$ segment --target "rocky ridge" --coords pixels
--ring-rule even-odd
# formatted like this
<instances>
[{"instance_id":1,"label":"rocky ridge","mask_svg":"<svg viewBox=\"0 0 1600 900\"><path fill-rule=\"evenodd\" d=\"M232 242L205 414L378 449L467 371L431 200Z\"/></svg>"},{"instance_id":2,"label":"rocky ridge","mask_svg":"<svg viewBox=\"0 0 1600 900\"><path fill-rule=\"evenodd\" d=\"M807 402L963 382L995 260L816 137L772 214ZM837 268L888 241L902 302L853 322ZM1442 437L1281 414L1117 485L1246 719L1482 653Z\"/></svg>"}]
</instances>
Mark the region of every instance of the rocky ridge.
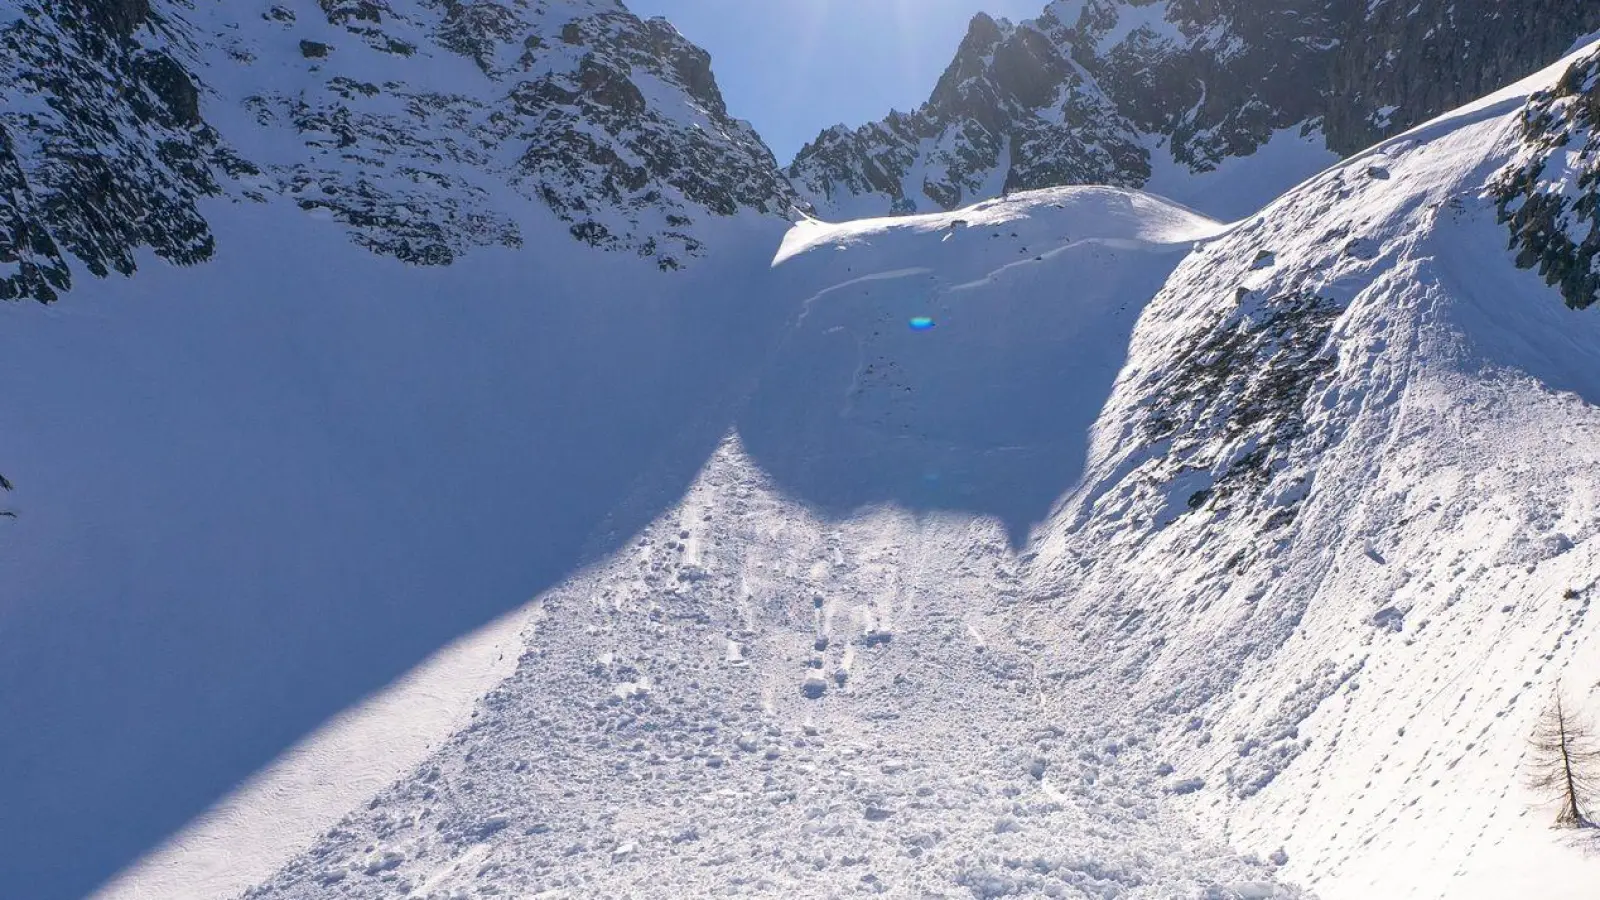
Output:
<instances>
[{"instance_id":1,"label":"rocky ridge","mask_svg":"<svg viewBox=\"0 0 1600 900\"><path fill-rule=\"evenodd\" d=\"M176 22L141 0L71 0L45 8L30 2L7 9L10 21L0 26L0 299L32 298L48 302L73 285L69 256L94 275L133 273L135 251L147 247L167 261L186 265L208 259L215 247L208 225L196 206L199 199L220 191L216 173L229 167L217 133L200 119L198 87L174 49L182 39Z\"/></svg>"},{"instance_id":2,"label":"rocky ridge","mask_svg":"<svg viewBox=\"0 0 1600 900\"><path fill-rule=\"evenodd\" d=\"M782 173L758 135L726 109L706 54L661 20L641 20L615 0L300 0L212 6L177 0L9 0L0 10L0 70L6 74L0 125L0 297L52 300L73 286L75 274L132 274L141 249L179 265L203 262L216 251L204 199L260 202L283 197L314 216L335 220L360 245L414 264L447 265L478 246L519 246L537 209L549 210L574 239L678 268L705 250L696 223L748 210L779 217L812 203L824 214L899 213L956 206L1015 191L1082 182L1141 187L1162 167L1201 173L1252 153L1286 129L1320 135L1330 149L1347 154L1530 70L1600 23L1600 10L1573 0L1501 5L1307 0L1262 11L1250 0L1055 0L1034 20L1016 24L979 15L926 105L856 129L829 128Z\"/></svg>"},{"instance_id":3,"label":"rocky ridge","mask_svg":"<svg viewBox=\"0 0 1600 900\"><path fill-rule=\"evenodd\" d=\"M759 136L727 112L706 55L661 19L643 21L612 0L285 0L273 3L196 5L178 0L85 0L45 5L21 0L0 5L0 71L6 75L0 132L0 296L50 301L73 285L73 260L94 275L131 274L141 248L177 265L202 262L216 249L200 200L219 195L243 203L285 198L315 216L337 220L358 244L417 265L448 264L476 246L517 246L538 206L552 211L575 239L602 248L638 254L672 270L703 251L695 222L742 212L785 216L797 200Z\"/></svg>"},{"instance_id":4,"label":"rocky ridge","mask_svg":"<svg viewBox=\"0 0 1600 900\"><path fill-rule=\"evenodd\" d=\"M1516 263L1523 268L1537 268L1548 283L1560 290L1568 305L1581 310L1600 300L1600 52L1572 64L1554 88L1533 95L1523 113L1521 133L1524 149L1492 185L1501 220L1511 229L1510 248L1517 252Z\"/></svg>"},{"instance_id":5,"label":"rocky ridge","mask_svg":"<svg viewBox=\"0 0 1600 900\"><path fill-rule=\"evenodd\" d=\"M1203 174L1228 159L1248 157L1285 129L1319 136L1328 148L1344 156L1529 73L1567 51L1575 38L1600 26L1600 8L1567 0L1546 0L1504 8L1503 4L1326 0L1265 4L1249 0L1056 0L1036 19L1015 24L979 14L927 104L859 128L833 127L803 148L788 170L800 192L822 209L881 214L952 208L1011 191L1074 183L1143 186L1161 166Z\"/></svg>"}]
</instances>

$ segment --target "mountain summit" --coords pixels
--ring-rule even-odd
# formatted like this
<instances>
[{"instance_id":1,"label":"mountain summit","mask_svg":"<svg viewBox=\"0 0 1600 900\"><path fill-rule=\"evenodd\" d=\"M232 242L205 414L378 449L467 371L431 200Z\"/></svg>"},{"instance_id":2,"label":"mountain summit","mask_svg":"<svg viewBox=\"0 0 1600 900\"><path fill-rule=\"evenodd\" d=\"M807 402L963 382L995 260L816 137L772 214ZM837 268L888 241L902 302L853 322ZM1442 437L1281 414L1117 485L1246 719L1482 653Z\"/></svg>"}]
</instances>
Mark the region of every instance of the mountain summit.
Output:
<instances>
[{"instance_id":1,"label":"mountain summit","mask_svg":"<svg viewBox=\"0 0 1600 900\"><path fill-rule=\"evenodd\" d=\"M1600 8L1580 0L1541 0L1525 3L1382 0L1299 0L1284 4L1253 0L1055 0L1039 18L1016 24L979 14L928 101L921 108L857 128L833 127L802 149L787 173L819 210L851 216L948 209L1008 192L1083 182L1143 187L1155 177L1158 188L1182 194L1196 177L1259 154L1270 143L1307 143L1344 156L1529 73L1562 55L1577 36L1600 27ZM1245 162L1279 192L1333 158L1313 152L1285 172ZM1229 216L1254 209L1223 209Z\"/></svg>"}]
</instances>

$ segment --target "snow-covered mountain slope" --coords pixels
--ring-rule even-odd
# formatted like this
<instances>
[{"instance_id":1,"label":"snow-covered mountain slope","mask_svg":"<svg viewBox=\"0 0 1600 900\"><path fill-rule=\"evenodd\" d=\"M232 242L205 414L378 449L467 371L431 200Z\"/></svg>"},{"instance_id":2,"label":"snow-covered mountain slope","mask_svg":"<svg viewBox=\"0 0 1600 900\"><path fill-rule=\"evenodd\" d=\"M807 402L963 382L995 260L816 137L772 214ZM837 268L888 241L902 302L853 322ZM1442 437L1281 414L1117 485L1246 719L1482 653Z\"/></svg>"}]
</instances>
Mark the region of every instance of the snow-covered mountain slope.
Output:
<instances>
[{"instance_id":1,"label":"snow-covered mountain slope","mask_svg":"<svg viewBox=\"0 0 1600 900\"><path fill-rule=\"evenodd\" d=\"M613 549L678 496L733 421L732 404L792 308L751 302L748 287L762 284L786 223L749 213L697 231L718 264L663 274L653 260L582 247L550 220L519 249L479 249L472 264L421 268L368 252L283 199L259 205L201 205L217 236L217 255L205 265L181 270L141 257L139 275L51 305L7 305L0 334L12 396L0 409L0 456L15 490L6 494L0 606L0 716L10 737L0 743L0 897L78 898L161 842L318 726L411 670L438 649L507 612ZM364 769L370 791L400 773Z\"/></svg>"},{"instance_id":2,"label":"snow-covered mountain slope","mask_svg":"<svg viewBox=\"0 0 1600 900\"><path fill-rule=\"evenodd\" d=\"M798 189L823 212L846 217L952 208L1006 192L1081 182L1152 187L1216 216L1238 219L1337 158L1532 72L1569 49L1574 38L1600 27L1600 10L1581 0L1542 0L1522 3L1311 0L1268 4L1255 0L1053 0L1038 18L1016 24L979 14L927 104L858 128L832 127L803 149L788 170Z\"/></svg>"},{"instance_id":3,"label":"snow-covered mountain slope","mask_svg":"<svg viewBox=\"0 0 1600 900\"><path fill-rule=\"evenodd\" d=\"M1219 224L1147 194L1107 188L1075 188L1036 192L951 213L830 225L806 221L790 232L778 254L779 271L824 288L801 299L805 319L776 355L739 426L746 447L771 476L814 507L838 515L874 503L988 515L1002 521L1018 543L1083 471L1087 433L1124 361L1128 336L1144 304L1196 240L1217 231Z\"/></svg>"},{"instance_id":4,"label":"snow-covered mountain slope","mask_svg":"<svg viewBox=\"0 0 1600 900\"><path fill-rule=\"evenodd\" d=\"M800 292L796 318L729 435L682 501L601 568L543 597L531 609L518 670L481 703L472 721L406 777L346 818L248 898L476 896L486 889L519 895L622 896L970 895L1295 897L1297 890L1274 882L1272 864L1228 855L1163 811L1157 775L1117 771L1115 723L1075 718L1051 692L1011 620L1024 598L1007 516L1043 516L1050 499L1078 477L1086 432L1116 375L1139 309L1190 247L1220 226L1137 192L1085 188L1044 192L946 215L795 228L777 255L774 288Z\"/></svg>"},{"instance_id":5,"label":"snow-covered mountain slope","mask_svg":"<svg viewBox=\"0 0 1600 900\"><path fill-rule=\"evenodd\" d=\"M0 463L12 483L0 529L0 897L405 897L888 894L1156 897L1422 897L1587 896L1594 848L1564 844L1520 786L1527 728L1560 676L1576 706L1594 709L1600 657L1588 619L1597 535L1595 254L1597 49L1326 170L1232 227L1146 193L1115 187L1038 190L935 215L789 226L794 193L753 134L723 109L702 52L610 1L333 0L228 4L0 1L0 292L61 303L0 308ZM1192 147L1261 143L1253 157L1223 151L1207 179L1151 163L1148 183L1245 207L1241 185L1324 160L1280 109L1218 101ZM1172 30L1204 14L1272 43L1304 39L1226 12L1173 3L1052 5L1060 22L1093 20L1096 47L1236 48L1233 73L1280 65L1239 33ZM1038 131L1036 146L1077 139L1073 166L1162 145L1100 71L1074 55L1063 80L1105 130ZM1060 43L996 22L999 41L961 65L949 93L982 114L986 83L1032 110L1029 68ZM1008 171L983 166L940 205L1004 187ZM1593 8L1565 6L1527 54ZM952 177L965 149L914 162Z\"/></svg>"},{"instance_id":6,"label":"snow-covered mountain slope","mask_svg":"<svg viewBox=\"0 0 1600 900\"><path fill-rule=\"evenodd\" d=\"M1028 194L949 215L794 229L778 256L797 315L724 443L684 499L606 565L546 596L532 609L519 668L437 752L249 895L255 897L473 896L484 888L628 895L722 892L1113 896L1293 896L1295 880L1327 897L1585 897L1596 872L1593 851L1545 828L1546 809L1523 790L1528 729L1560 677L1574 701L1593 709L1600 648L1587 616L1595 585L1600 326L1516 261L1495 193L1542 146L1527 128L1591 67L1583 58L1403 135L1303 184L1255 217L1226 230L1152 198L1101 189ZM1063 461L1073 433L1088 442L1083 467L1029 470L1037 495L995 479L985 457L1043 447ZM1005 527L1072 480L1051 518L1016 555ZM1063 349L1051 364L1009 337L1022 332ZM1250 856L1204 850L1189 823ZM1116 373L1102 410L1090 410L1107 362ZM1180 261L1162 251L1199 238L1204 245ZM1143 310L1129 333L1120 306Z\"/></svg>"},{"instance_id":7,"label":"snow-covered mountain slope","mask_svg":"<svg viewBox=\"0 0 1600 900\"><path fill-rule=\"evenodd\" d=\"M659 21L642 22L614 2L206 2L0 2L0 296L61 302L5 305L6 376L17 392L0 413L8 512L0 606L0 847L0 897L79 898L149 851L306 735L453 641L573 574L676 498L729 426L732 401L788 313L782 303L752 304L742 287L768 278L770 255L786 229L790 191L763 144L723 108L704 55ZM415 760L401 755L394 771L366 770L374 790Z\"/></svg>"},{"instance_id":8,"label":"snow-covered mountain slope","mask_svg":"<svg viewBox=\"0 0 1600 900\"><path fill-rule=\"evenodd\" d=\"M1227 855L1163 811L1158 781L1110 774L1093 750L1111 729L1057 718L1008 622L1017 565L1001 529L886 509L835 523L819 519L770 482L734 440L714 457L675 514L653 525L610 565L540 600L532 614L518 670L481 704L473 721L407 777L352 814L248 898L270 898L523 895L636 897L747 896L1300 896L1272 883L1272 865Z\"/></svg>"},{"instance_id":9,"label":"snow-covered mountain slope","mask_svg":"<svg viewBox=\"0 0 1600 900\"><path fill-rule=\"evenodd\" d=\"M1560 678L1570 695L1594 710L1600 645L1588 615L1596 586L1596 433L1600 426L1600 323L1515 264L1495 194L1549 143L1530 127L1565 96L1581 108L1595 96L1592 53L1388 142L1306 183L1187 259L1152 303L1135 334L1127 366L1097 426L1088 476L1035 547L1025 594L1048 601L1023 615L1031 627L1049 630L1044 652L1080 665L1087 652L1100 693L1132 696L1128 714L1161 723L1154 744L1191 788L1183 804L1243 850L1287 849L1287 874L1327 897L1586 896L1595 876L1593 852L1564 847L1541 806L1523 790L1529 729ZM1540 193L1594 189L1565 167L1587 165L1575 152L1536 174Z\"/></svg>"},{"instance_id":10,"label":"snow-covered mountain slope","mask_svg":"<svg viewBox=\"0 0 1600 900\"><path fill-rule=\"evenodd\" d=\"M641 21L615 0L309 0L193 4L176 0L80 0L46 4L11 0L0 4L0 268L0 297L51 300L84 274L131 273L141 247L179 265L203 262L215 252L214 234L198 200L220 195L240 204L287 196L310 215L336 219L358 244L424 266L448 264L476 247L520 247L533 220L555 212L578 241L649 257L665 269L679 268L704 250L696 225L747 209L787 217L795 196L758 135L726 110L705 54L660 20Z\"/></svg>"}]
</instances>

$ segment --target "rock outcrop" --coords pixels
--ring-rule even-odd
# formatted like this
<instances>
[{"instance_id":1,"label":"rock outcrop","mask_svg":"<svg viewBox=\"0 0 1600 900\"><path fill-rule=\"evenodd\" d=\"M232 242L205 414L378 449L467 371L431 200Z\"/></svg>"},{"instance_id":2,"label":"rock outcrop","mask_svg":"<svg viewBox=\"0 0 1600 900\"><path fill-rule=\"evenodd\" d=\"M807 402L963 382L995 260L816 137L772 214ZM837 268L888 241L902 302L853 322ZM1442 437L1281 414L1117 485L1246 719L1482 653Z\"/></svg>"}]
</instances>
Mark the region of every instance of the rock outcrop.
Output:
<instances>
[{"instance_id":1,"label":"rock outcrop","mask_svg":"<svg viewBox=\"0 0 1600 900\"><path fill-rule=\"evenodd\" d=\"M1554 88L1533 95L1524 111L1522 125L1523 148L1517 159L1497 178L1492 187L1502 221L1511 229L1511 248L1517 252L1516 262L1522 268L1537 268L1548 284L1559 289L1569 306L1582 310L1600 300L1600 52L1572 64Z\"/></svg>"},{"instance_id":2,"label":"rock outcrop","mask_svg":"<svg viewBox=\"0 0 1600 900\"><path fill-rule=\"evenodd\" d=\"M172 20L155 12L145 0L70 0L41 8L27 2L15 8L0 27L0 298L51 300L73 285L69 256L94 275L134 272L136 251L147 248L168 261L185 265L210 258L215 242L196 201L219 191L215 171L228 165L216 132L200 119L197 84L175 49L178 33Z\"/></svg>"}]
</instances>

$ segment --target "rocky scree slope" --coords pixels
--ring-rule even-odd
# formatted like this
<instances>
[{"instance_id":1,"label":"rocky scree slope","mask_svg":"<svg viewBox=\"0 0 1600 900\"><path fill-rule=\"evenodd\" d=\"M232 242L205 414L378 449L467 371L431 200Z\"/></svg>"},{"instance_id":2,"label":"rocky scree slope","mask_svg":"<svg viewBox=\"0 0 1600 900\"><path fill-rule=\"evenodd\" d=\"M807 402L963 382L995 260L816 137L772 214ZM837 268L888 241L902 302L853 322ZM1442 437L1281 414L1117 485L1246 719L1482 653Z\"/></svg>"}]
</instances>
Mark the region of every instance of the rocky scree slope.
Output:
<instances>
[{"instance_id":1,"label":"rocky scree slope","mask_svg":"<svg viewBox=\"0 0 1600 900\"><path fill-rule=\"evenodd\" d=\"M419 265L448 264L477 245L517 246L531 222L554 213L574 238L604 249L636 253L675 269L704 251L695 223L742 212L786 216L796 199L768 151L749 125L728 115L707 56L661 20L642 21L611 0L334 0L192 4L180 0L6 0L0 17L0 296L50 301L73 285L75 272L130 274L142 248L178 265L205 261L215 252L204 197L240 202L291 201L313 215L334 219L358 244Z\"/></svg>"},{"instance_id":2,"label":"rocky scree slope","mask_svg":"<svg viewBox=\"0 0 1600 900\"><path fill-rule=\"evenodd\" d=\"M1142 186L1163 167L1204 174L1229 159L1249 156L1286 129L1313 136L1343 156L1515 80L1558 58L1579 37L1600 27L1600 9L1578 0L1538 0L1532 3L1322 0L1271 3L1254 0L1055 0L1037 18L1017 25L980 14L926 104L855 129L837 125L803 148L788 170L798 189L820 209L854 215L950 209L1005 192L1076 183ZM1300 172L1277 186L1283 190L1308 172Z\"/></svg>"}]
</instances>

